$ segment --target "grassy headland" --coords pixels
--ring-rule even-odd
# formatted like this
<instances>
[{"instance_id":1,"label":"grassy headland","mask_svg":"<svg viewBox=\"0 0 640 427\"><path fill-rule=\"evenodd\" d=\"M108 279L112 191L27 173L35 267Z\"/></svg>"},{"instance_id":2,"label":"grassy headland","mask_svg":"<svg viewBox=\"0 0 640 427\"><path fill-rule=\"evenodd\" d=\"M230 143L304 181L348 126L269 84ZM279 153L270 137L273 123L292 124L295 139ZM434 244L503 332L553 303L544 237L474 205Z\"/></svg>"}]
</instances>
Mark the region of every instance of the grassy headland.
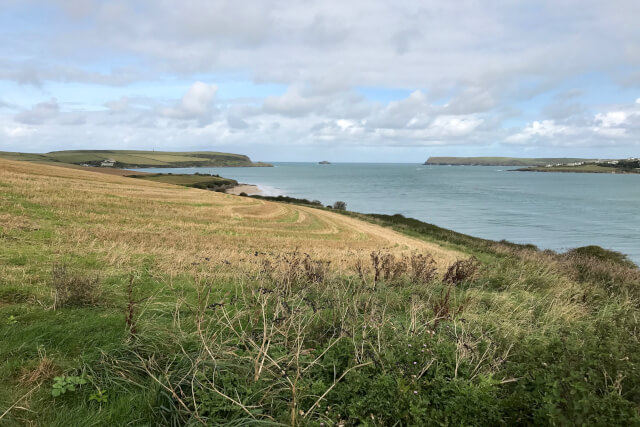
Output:
<instances>
[{"instance_id":1,"label":"grassy headland","mask_svg":"<svg viewBox=\"0 0 640 427\"><path fill-rule=\"evenodd\" d=\"M28 153L0 152L0 158L15 160L43 162L59 162L79 165L84 164L92 166L99 166L104 160L115 160L114 167L119 168L171 167L238 167L261 166L272 166L265 163L254 163L246 155L214 152L171 152L149 151L119 150L68 150L66 151L56 151L42 154Z\"/></svg>"},{"instance_id":2,"label":"grassy headland","mask_svg":"<svg viewBox=\"0 0 640 427\"><path fill-rule=\"evenodd\" d=\"M640 271L622 255L591 246L560 255L528 246L478 239L401 216L365 215L234 196L158 182L0 159L0 422L4 425L222 425L556 425L560 424L633 425L640 423Z\"/></svg>"},{"instance_id":3,"label":"grassy headland","mask_svg":"<svg viewBox=\"0 0 640 427\"><path fill-rule=\"evenodd\" d=\"M423 164L428 165L464 165L487 166L543 166L548 164L565 163L588 161L593 161L588 159L568 158L524 158L502 157L431 157Z\"/></svg>"},{"instance_id":4,"label":"grassy headland","mask_svg":"<svg viewBox=\"0 0 640 427\"><path fill-rule=\"evenodd\" d=\"M131 177L151 181L196 188L217 191L224 191L239 185L236 180L221 177L218 175L195 173L197 174L156 174L128 175Z\"/></svg>"},{"instance_id":5,"label":"grassy headland","mask_svg":"<svg viewBox=\"0 0 640 427\"><path fill-rule=\"evenodd\" d=\"M538 172L554 172L577 173L602 173L625 174L633 174L640 173L640 160L636 159L596 162L580 164L558 164L548 165L541 167L540 166L517 169L515 171Z\"/></svg>"}]
</instances>

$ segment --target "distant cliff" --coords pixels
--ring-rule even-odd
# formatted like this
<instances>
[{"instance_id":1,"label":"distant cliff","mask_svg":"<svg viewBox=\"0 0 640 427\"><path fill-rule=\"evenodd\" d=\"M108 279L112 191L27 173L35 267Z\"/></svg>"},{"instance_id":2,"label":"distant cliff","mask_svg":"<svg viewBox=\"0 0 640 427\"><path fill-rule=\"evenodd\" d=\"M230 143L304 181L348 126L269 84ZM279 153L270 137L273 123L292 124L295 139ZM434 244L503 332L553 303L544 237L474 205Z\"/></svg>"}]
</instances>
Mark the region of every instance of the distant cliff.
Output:
<instances>
[{"instance_id":1,"label":"distant cliff","mask_svg":"<svg viewBox=\"0 0 640 427\"><path fill-rule=\"evenodd\" d=\"M265 163L252 162L248 156L238 154L215 152L174 152L119 150L68 150L64 151L56 151L43 154L0 152L0 157L15 160L68 163L77 165L100 166L106 165L118 168L172 167L240 167L273 166Z\"/></svg>"},{"instance_id":2,"label":"distant cliff","mask_svg":"<svg viewBox=\"0 0 640 427\"><path fill-rule=\"evenodd\" d=\"M568 158L524 158L502 157L431 157L423 164L428 165L469 165L492 166L545 166L549 164L564 164L576 162L582 162L595 161L590 159Z\"/></svg>"}]
</instances>

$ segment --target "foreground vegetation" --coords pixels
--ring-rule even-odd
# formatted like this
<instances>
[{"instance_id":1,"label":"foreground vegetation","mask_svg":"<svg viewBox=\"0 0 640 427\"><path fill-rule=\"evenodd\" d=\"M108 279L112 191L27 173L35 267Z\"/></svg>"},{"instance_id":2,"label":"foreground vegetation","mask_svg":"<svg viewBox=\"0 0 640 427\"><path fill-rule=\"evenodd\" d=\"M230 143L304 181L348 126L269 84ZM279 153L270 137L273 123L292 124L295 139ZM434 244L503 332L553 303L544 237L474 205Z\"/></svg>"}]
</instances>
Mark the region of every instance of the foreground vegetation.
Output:
<instances>
[{"instance_id":1,"label":"foreground vegetation","mask_svg":"<svg viewBox=\"0 0 640 427\"><path fill-rule=\"evenodd\" d=\"M640 270L623 256L594 246L559 254L529 246L478 239L398 215L363 215L227 195L147 181L0 160L0 382L0 422L9 425L203 425L551 425L564 424L637 425L640 421L640 350L638 322Z\"/></svg>"},{"instance_id":2,"label":"foreground vegetation","mask_svg":"<svg viewBox=\"0 0 640 427\"><path fill-rule=\"evenodd\" d=\"M254 163L247 156L237 154L213 152L172 152L125 150L65 150L42 154L30 153L0 152L0 158L11 160L42 162L58 162L79 165L84 164L98 167L104 160L115 160L114 168L122 168L167 167L219 167L242 166L271 166L265 163Z\"/></svg>"}]
</instances>

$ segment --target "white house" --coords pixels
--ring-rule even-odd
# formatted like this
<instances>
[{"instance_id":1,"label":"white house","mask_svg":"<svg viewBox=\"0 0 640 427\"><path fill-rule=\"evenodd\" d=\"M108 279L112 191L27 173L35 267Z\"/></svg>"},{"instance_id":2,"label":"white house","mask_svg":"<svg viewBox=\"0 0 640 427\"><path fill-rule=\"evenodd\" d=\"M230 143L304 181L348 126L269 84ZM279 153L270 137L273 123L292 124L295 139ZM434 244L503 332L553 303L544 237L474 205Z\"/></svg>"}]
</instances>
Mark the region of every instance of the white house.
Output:
<instances>
[{"instance_id":1,"label":"white house","mask_svg":"<svg viewBox=\"0 0 640 427\"><path fill-rule=\"evenodd\" d=\"M116 161L112 159L108 159L101 162L101 167L113 167Z\"/></svg>"}]
</instances>

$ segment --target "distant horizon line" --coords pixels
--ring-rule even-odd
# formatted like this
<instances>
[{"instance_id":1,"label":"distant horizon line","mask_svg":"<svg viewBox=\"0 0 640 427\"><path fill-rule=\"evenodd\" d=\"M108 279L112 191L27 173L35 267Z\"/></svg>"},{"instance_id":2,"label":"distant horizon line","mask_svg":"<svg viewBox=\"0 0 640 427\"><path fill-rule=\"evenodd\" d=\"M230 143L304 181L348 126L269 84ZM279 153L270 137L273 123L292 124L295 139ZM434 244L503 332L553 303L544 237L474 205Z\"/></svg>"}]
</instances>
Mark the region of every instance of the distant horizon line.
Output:
<instances>
[{"instance_id":1,"label":"distant horizon line","mask_svg":"<svg viewBox=\"0 0 640 427\"><path fill-rule=\"evenodd\" d=\"M582 156L578 155L574 156L564 155L560 156L548 155L540 155L532 157L519 156L497 155L426 155L423 161L385 161L329 160L325 159L315 160L272 160L262 159L256 160L253 155L241 153L225 151L216 151L213 149L189 149L185 150L175 149L162 149L158 150L152 149L138 149L134 148L126 149L102 148L69 148L67 149L60 149L43 152L27 150L23 151L4 151L7 149L0 149L0 152L34 154L45 154L64 151L129 151L152 152L165 152L169 153L180 152L184 153L193 152L206 152L221 153L243 155L251 158L253 162L272 163L307 163L316 164L320 162L327 161L332 164L412 164L423 165L430 157L443 158L455 158L459 159L472 158L499 158L522 159L567 159L590 160L617 160L640 157L640 152L637 156L628 154L624 156L603 157L587 156Z\"/></svg>"}]
</instances>

